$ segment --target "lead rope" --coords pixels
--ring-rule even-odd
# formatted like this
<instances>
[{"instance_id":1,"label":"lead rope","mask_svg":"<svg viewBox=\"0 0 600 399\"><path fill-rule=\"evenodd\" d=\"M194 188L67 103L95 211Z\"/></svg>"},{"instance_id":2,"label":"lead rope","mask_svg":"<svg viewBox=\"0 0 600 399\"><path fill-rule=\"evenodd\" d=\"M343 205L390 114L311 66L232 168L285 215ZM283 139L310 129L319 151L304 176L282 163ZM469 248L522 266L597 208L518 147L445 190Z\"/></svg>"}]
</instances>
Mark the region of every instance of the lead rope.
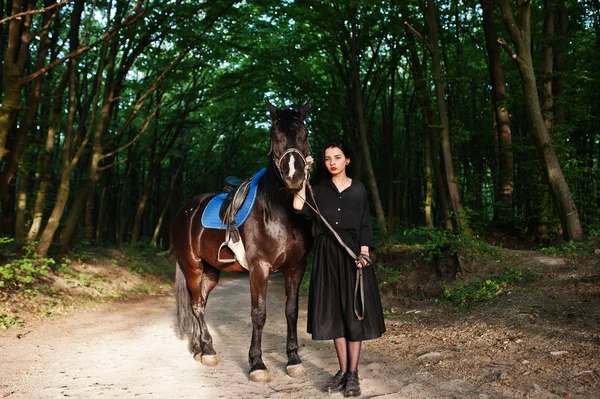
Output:
<instances>
[{"instance_id":1,"label":"lead rope","mask_svg":"<svg viewBox=\"0 0 600 399\"><path fill-rule=\"evenodd\" d=\"M354 299L353 304L354 308L354 312L358 320L361 321L364 319L365 306L364 301L364 289L363 272L362 268L357 268L355 288L354 291ZM306 199L303 199L306 204L318 215L326 226L331 231L338 242L356 262L358 258L354 252L346 245L338 234L327 221L319 211L312 188L307 177L306 179L306 184L315 206L314 208ZM361 312L358 311L357 306L357 299L359 292L362 306Z\"/></svg>"}]
</instances>

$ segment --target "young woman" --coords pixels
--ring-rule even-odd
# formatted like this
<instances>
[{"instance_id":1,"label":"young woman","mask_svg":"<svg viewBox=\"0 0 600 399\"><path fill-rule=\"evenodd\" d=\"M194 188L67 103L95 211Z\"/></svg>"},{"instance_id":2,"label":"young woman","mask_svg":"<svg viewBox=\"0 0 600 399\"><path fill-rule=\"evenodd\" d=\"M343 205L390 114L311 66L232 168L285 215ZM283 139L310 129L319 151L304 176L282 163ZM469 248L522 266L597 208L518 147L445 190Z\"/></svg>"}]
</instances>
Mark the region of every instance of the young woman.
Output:
<instances>
[{"instance_id":1,"label":"young woman","mask_svg":"<svg viewBox=\"0 0 600 399\"><path fill-rule=\"evenodd\" d=\"M315 239L314 256L309 293L308 316L308 331L316 341L333 339L339 363L339 370L324 389L330 393L344 391L345 396L360 396L358 366L362 341L378 338L385 332L385 327L380 297L373 267L369 266L369 255L373 245L373 236L366 189L361 182L348 176L347 169L351 162L349 150L340 139L326 143L323 152L323 165L326 170L325 177L313 186L313 190L317 209L338 234L346 245L359 256L359 260L354 260L312 209L304 201L314 206L305 186L295 195L293 207L302 215L313 220L312 233ZM360 314L362 308L360 297L355 298L356 268L363 269L364 316ZM307 171L313 162L312 157L307 157ZM355 312L355 299L359 313L363 318L359 320Z\"/></svg>"}]
</instances>

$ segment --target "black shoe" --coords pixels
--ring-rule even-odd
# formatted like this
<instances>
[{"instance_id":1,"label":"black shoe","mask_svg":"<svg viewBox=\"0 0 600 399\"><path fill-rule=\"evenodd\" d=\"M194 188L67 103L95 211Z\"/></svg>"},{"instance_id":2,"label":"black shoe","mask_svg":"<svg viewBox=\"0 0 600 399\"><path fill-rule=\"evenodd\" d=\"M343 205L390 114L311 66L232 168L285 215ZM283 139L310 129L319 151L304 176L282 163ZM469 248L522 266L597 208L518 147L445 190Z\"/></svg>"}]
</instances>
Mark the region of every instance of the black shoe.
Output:
<instances>
[{"instance_id":1,"label":"black shoe","mask_svg":"<svg viewBox=\"0 0 600 399\"><path fill-rule=\"evenodd\" d=\"M325 387L324 391L330 393L334 393L342 391L344 389L346 382L346 374L344 374L340 369L332 378L330 382Z\"/></svg>"},{"instance_id":2,"label":"black shoe","mask_svg":"<svg viewBox=\"0 0 600 399\"><path fill-rule=\"evenodd\" d=\"M347 372L346 375L346 382L344 394L345 397L353 397L360 396L361 393L359 381L358 374L357 372Z\"/></svg>"}]
</instances>

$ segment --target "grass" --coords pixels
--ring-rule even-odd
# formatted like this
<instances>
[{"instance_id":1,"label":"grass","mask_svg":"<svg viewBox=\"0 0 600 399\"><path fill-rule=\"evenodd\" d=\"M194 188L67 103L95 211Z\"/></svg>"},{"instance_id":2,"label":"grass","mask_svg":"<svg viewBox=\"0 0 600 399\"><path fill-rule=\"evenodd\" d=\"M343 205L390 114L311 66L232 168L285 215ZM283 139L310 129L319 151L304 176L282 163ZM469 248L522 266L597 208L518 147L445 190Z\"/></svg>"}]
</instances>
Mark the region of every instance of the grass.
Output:
<instances>
[{"instance_id":1,"label":"grass","mask_svg":"<svg viewBox=\"0 0 600 399\"><path fill-rule=\"evenodd\" d=\"M21 253L5 251L6 257L0 264L0 270L4 272L0 277L0 300L0 329L6 329L22 324L27 320L54 316L67 313L77 307L143 295L167 292L172 288L174 277L174 263L167 254L147 245L137 245L120 252L113 249L86 247L64 258L38 258L31 250Z\"/></svg>"}]
</instances>

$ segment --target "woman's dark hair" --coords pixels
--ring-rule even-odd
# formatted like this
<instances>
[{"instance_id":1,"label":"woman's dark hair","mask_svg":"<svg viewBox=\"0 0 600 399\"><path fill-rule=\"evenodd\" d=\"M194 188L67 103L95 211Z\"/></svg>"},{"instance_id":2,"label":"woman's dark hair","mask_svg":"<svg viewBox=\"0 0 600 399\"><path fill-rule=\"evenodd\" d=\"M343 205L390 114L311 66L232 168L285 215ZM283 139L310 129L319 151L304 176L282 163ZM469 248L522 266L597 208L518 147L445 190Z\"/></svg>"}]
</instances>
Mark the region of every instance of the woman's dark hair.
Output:
<instances>
[{"instance_id":1,"label":"woman's dark hair","mask_svg":"<svg viewBox=\"0 0 600 399\"><path fill-rule=\"evenodd\" d=\"M336 138L328 141L326 143L322 148L319 158L315 159L315 171L314 176L311 180L311 184L316 184L322 180L330 177L330 174L325 165L325 151L329 148L339 148L343 153L346 158L352 159L352 153L350 147L340 138ZM346 175L349 177L353 177L353 172L352 161L350 164L346 166Z\"/></svg>"}]
</instances>

